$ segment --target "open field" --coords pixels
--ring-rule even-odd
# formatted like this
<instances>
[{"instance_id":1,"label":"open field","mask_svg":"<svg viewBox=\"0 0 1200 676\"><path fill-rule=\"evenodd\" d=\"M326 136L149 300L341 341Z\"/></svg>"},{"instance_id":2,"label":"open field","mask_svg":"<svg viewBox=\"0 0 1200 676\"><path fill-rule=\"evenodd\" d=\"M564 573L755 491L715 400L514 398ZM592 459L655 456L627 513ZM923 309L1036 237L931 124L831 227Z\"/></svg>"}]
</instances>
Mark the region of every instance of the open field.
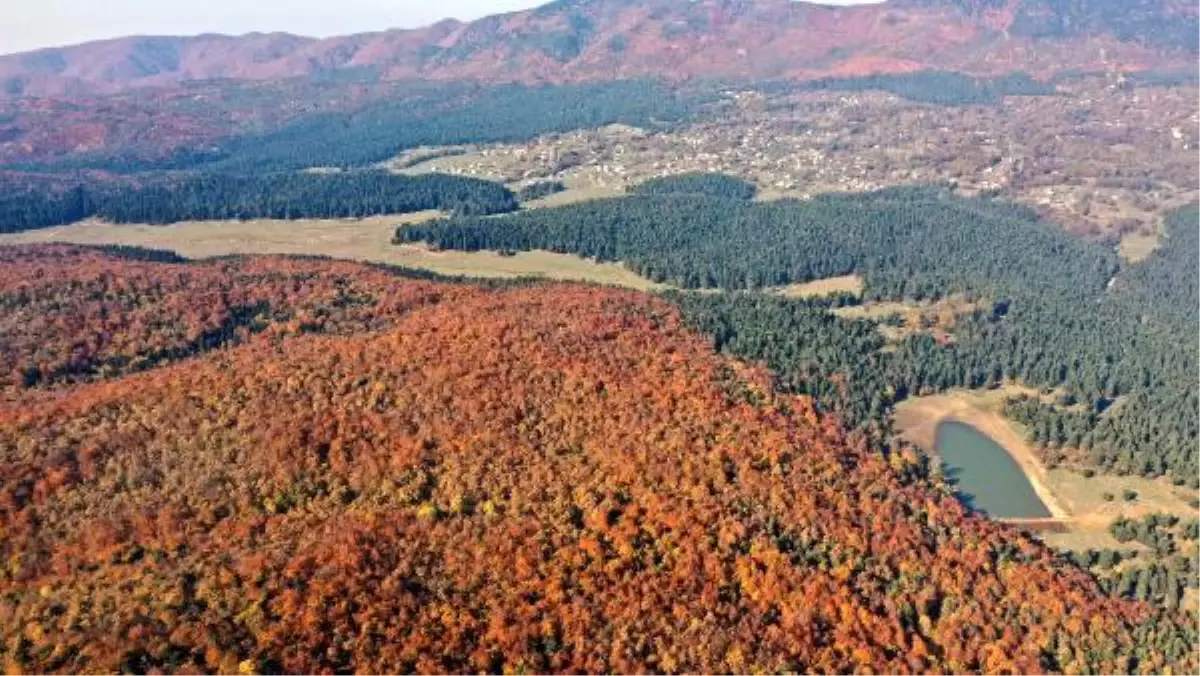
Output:
<instances>
[{"instance_id":1,"label":"open field","mask_svg":"<svg viewBox=\"0 0 1200 676\"><path fill-rule=\"evenodd\" d=\"M115 224L91 220L65 226L0 235L0 245L56 242L82 244L120 244L172 250L191 259L237 254L321 255L337 258L390 264L422 269L446 275L496 278L539 277L558 280L591 282L649 291L673 288L642 277L619 263L594 261L579 256L536 250L503 255L491 251L469 252L450 250L433 250L423 245L394 245L391 241L397 225L420 222L441 216L436 210L411 214L353 219L249 220L243 221L191 221L167 225ZM790 297L806 297L845 291L855 293L861 290L862 278L844 276L784 287L777 292ZM588 199L586 192L569 190L546 199ZM592 197L601 196L593 190Z\"/></svg>"},{"instance_id":2,"label":"open field","mask_svg":"<svg viewBox=\"0 0 1200 676\"><path fill-rule=\"evenodd\" d=\"M918 304L895 301L871 301L859 305L847 306L833 309L834 314L846 319L872 319L877 320L887 317L900 315L909 316L918 316L922 308Z\"/></svg>"},{"instance_id":3,"label":"open field","mask_svg":"<svg viewBox=\"0 0 1200 676\"><path fill-rule=\"evenodd\" d=\"M843 319L869 319L879 321L889 318L899 318L898 322L881 322L877 329L890 341L899 341L910 335L924 332L939 337L949 337L949 333L959 318L978 309L979 305L959 296L952 296L936 301L905 302L889 301L871 301L859 305L836 308L831 311Z\"/></svg>"},{"instance_id":4,"label":"open field","mask_svg":"<svg viewBox=\"0 0 1200 676\"><path fill-rule=\"evenodd\" d=\"M473 146L454 146L443 149L423 148L414 154L405 154L385 166L397 173L416 175L435 172L470 176L504 183L515 191L533 179L542 180L553 178L562 181L567 190L521 204L523 208L553 208L590 200L619 196L625 193L625 182L595 175L597 173L586 168L581 172L569 172L556 176L548 167L535 171L526 167L514 166L503 154L493 155ZM420 160L404 166L415 159ZM430 159L419 159L427 155Z\"/></svg>"},{"instance_id":5,"label":"open field","mask_svg":"<svg viewBox=\"0 0 1200 676\"><path fill-rule=\"evenodd\" d=\"M860 295L864 286L864 280L858 275L846 275L783 286L770 289L770 293L789 298L803 298L816 297L841 293Z\"/></svg>"},{"instance_id":6,"label":"open field","mask_svg":"<svg viewBox=\"0 0 1200 676\"><path fill-rule=\"evenodd\" d=\"M1124 234L1120 237L1116 250L1119 256L1131 263L1136 263L1146 259L1158 246L1164 230L1164 224L1162 215L1196 201L1200 196L1200 191L1182 191L1180 194L1156 204L1156 212L1150 216L1143 214L1122 214L1126 219L1139 220L1144 223L1142 228Z\"/></svg>"},{"instance_id":7,"label":"open field","mask_svg":"<svg viewBox=\"0 0 1200 676\"><path fill-rule=\"evenodd\" d=\"M890 316L902 315L905 319L906 324L918 322L924 318L945 328L949 327L957 317L970 313L980 306L959 296L950 296L941 300L933 301L901 302L897 301L870 301L860 305L835 308L834 313L844 318L853 319L865 318L870 319L880 319ZM858 287L861 292L861 279Z\"/></svg>"},{"instance_id":8,"label":"open field","mask_svg":"<svg viewBox=\"0 0 1200 676\"><path fill-rule=\"evenodd\" d=\"M121 244L173 250L186 257L201 258L233 254L325 255L337 258L375 262L418 268L449 275L508 278L528 276L616 285L645 290L664 288L634 273L618 263L599 263L576 256L542 251L520 252L507 257L494 252L433 251L421 246L390 244L397 224L430 219L438 216L438 212L422 212L417 214L340 220L318 219L302 220L198 221L164 225L117 225L94 221L21 233L0 235L0 244L60 242L83 244Z\"/></svg>"},{"instance_id":9,"label":"open field","mask_svg":"<svg viewBox=\"0 0 1200 676\"><path fill-rule=\"evenodd\" d=\"M896 430L901 437L932 453L937 425L944 420L958 420L973 426L990 437L1011 454L1024 471L1035 491L1051 512L1066 528L1043 531L1040 536L1050 546L1075 550L1111 548L1116 549L1133 549L1142 547L1135 543L1118 543L1108 532L1108 526L1119 516L1135 517L1154 512L1173 513L1185 518L1195 518L1198 512L1186 502L1193 494L1166 481L1135 477L1100 475L1089 478L1072 469L1044 467L1036 450L1027 442L1022 427L1002 417L1001 408L1006 398L1019 394L1032 394L1032 390L1011 384L991 391L957 391L906 400L897 406L894 418ZM1138 496L1135 501L1125 502L1121 497L1124 490L1134 490ZM1111 502L1103 499L1106 492L1116 497Z\"/></svg>"},{"instance_id":10,"label":"open field","mask_svg":"<svg viewBox=\"0 0 1200 676\"><path fill-rule=\"evenodd\" d=\"M548 208L559 207L592 200L615 197L625 194L623 186L612 184L598 184L583 178L572 178L563 181L566 190L521 204L523 208Z\"/></svg>"},{"instance_id":11,"label":"open field","mask_svg":"<svg viewBox=\"0 0 1200 676\"><path fill-rule=\"evenodd\" d=\"M481 165L482 156L477 148L466 146L452 146L444 149L430 148L422 150L432 155L427 159L414 158L414 163L408 166L391 166L390 169L395 172L410 175L417 175L431 173L465 174L488 180L502 182L506 181L506 176L501 169L492 165Z\"/></svg>"},{"instance_id":12,"label":"open field","mask_svg":"<svg viewBox=\"0 0 1200 676\"><path fill-rule=\"evenodd\" d=\"M1074 516L1069 530L1062 533L1047 534L1043 539L1052 546L1076 550L1111 548L1142 548L1136 543L1118 543L1108 532L1108 526L1120 516L1138 518L1146 514L1164 512L1178 515L1182 518L1197 518L1197 510L1187 504L1188 490L1171 485L1168 481L1143 478L1100 475L1088 478L1072 470L1059 468L1048 471L1048 482L1061 501ZM1124 490L1134 490L1138 497L1133 502L1125 502L1121 497ZM1110 502L1103 499L1105 492L1116 497Z\"/></svg>"},{"instance_id":13,"label":"open field","mask_svg":"<svg viewBox=\"0 0 1200 676\"><path fill-rule=\"evenodd\" d=\"M1127 261L1134 263L1144 260L1158 247L1159 233L1132 232L1121 237L1117 249L1117 254Z\"/></svg>"},{"instance_id":14,"label":"open field","mask_svg":"<svg viewBox=\"0 0 1200 676\"><path fill-rule=\"evenodd\" d=\"M1185 610L1194 613L1200 612L1200 590L1188 588L1184 590L1181 606Z\"/></svg>"}]
</instances>

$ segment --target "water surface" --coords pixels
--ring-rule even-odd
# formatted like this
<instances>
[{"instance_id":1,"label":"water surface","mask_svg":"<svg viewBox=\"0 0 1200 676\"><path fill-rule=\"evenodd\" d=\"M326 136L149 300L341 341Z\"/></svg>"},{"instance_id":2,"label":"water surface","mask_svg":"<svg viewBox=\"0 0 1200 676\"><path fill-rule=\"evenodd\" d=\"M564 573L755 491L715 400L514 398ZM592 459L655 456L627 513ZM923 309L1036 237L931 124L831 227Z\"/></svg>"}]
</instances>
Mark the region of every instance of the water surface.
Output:
<instances>
[{"instance_id":1,"label":"water surface","mask_svg":"<svg viewBox=\"0 0 1200 676\"><path fill-rule=\"evenodd\" d=\"M1044 518L1052 515L1037 495L1018 463L996 442L970 425L955 421L946 421L939 424L936 433L935 447L942 460L945 476L955 484L961 501L969 507L984 512L995 518Z\"/></svg>"}]
</instances>

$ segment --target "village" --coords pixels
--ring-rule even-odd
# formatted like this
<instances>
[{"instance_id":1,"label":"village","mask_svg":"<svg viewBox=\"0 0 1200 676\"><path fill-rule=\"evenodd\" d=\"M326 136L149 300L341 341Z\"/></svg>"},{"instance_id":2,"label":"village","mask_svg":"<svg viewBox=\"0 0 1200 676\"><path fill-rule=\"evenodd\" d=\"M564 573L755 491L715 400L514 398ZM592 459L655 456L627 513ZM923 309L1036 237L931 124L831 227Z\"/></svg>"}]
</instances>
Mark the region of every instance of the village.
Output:
<instances>
[{"instance_id":1,"label":"village","mask_svg":"<svg viewBox=\"0 0 1200 676\"><path fill-rule=\"evenodd\" d=\"M1079 234L1116 239L1127 236L1153 239L1163 212L1197 197L1197 179L1192 168L1199 143L1193 88L1135 88L1100 76L1060 85L1054 96L1009 96L997 105L943 106L911 102L882 92L797 92L767 95L756 91L727 91L721 116L660 131L619 126L543 136L525 143L414 149L391 163L406 172L436 171L485 177L516 185L550 179L562 181L582 199L612 195L648 178L687 172L723 172L754 181L762 199L807 198L825 192L860 191L915 184L948 184L967 194L995 194L1031 206Z\"/></svg>"}]
</instances>

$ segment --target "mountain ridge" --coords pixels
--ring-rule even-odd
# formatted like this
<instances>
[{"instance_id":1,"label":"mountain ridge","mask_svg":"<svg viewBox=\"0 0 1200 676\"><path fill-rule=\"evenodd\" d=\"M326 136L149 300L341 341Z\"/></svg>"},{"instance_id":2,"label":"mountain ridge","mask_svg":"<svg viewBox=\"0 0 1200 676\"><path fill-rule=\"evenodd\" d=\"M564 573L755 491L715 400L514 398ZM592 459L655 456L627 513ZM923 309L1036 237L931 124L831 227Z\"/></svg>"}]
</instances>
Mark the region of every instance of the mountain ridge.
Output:
<instances>
[{"instance_id":1,"label":"mountain ridge","mask_svg":"<svg viewBox=\"0 0 1200 676\"><path fill-rule=\"evenodd\" d=\"M1196 7L1176 0L1093 0L893 0L870 5L834 6L788 0L559 0L532 9L488 16L469 23L448 19L420 28L387 30L320 39L276 32L239 35L134 36L0 56L0 97L96 95L207 80L266 81L279 79L353 76L380 81L468 79L497 82L569 82L656 76L683 79L706 77L806 79L827 76L865 75L941 68L982 75L1023 70L1045 78L1069 69L1139 70L1194 62Z\"/></svg>"}]
</instances>

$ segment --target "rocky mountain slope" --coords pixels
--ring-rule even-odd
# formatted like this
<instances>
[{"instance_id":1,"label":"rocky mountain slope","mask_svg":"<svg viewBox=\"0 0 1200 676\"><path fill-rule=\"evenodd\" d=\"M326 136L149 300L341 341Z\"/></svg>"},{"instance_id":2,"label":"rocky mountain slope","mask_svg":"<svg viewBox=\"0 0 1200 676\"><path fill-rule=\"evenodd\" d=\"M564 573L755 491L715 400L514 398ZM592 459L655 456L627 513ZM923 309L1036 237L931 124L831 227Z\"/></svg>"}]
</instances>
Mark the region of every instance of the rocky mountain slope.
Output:
<instances>
[{"instance_id":1,"label":"rocky mountain slope","mask_svg":"<svg viewBox=\"0 0 1200 676\"><path fill-rule=\"evenodd\" d=\"M131 37L0 57L0 96L54 96L120 92L130 88L175 86L188 81L220 79L250 81L307 78L400 81L412 79L553 82L640 77L803 78L897 72L936 68L982 74L1021 70L1045 77L1066 70L1193 68L1197 46L1197 7L1182 0L893 0L870 5L839 7L784 0L559 0L534 9L487 17L467 24L450 20L417 30L392 30L319 40L279 33L236 36Z\"/></svg>"}]
</instances>

